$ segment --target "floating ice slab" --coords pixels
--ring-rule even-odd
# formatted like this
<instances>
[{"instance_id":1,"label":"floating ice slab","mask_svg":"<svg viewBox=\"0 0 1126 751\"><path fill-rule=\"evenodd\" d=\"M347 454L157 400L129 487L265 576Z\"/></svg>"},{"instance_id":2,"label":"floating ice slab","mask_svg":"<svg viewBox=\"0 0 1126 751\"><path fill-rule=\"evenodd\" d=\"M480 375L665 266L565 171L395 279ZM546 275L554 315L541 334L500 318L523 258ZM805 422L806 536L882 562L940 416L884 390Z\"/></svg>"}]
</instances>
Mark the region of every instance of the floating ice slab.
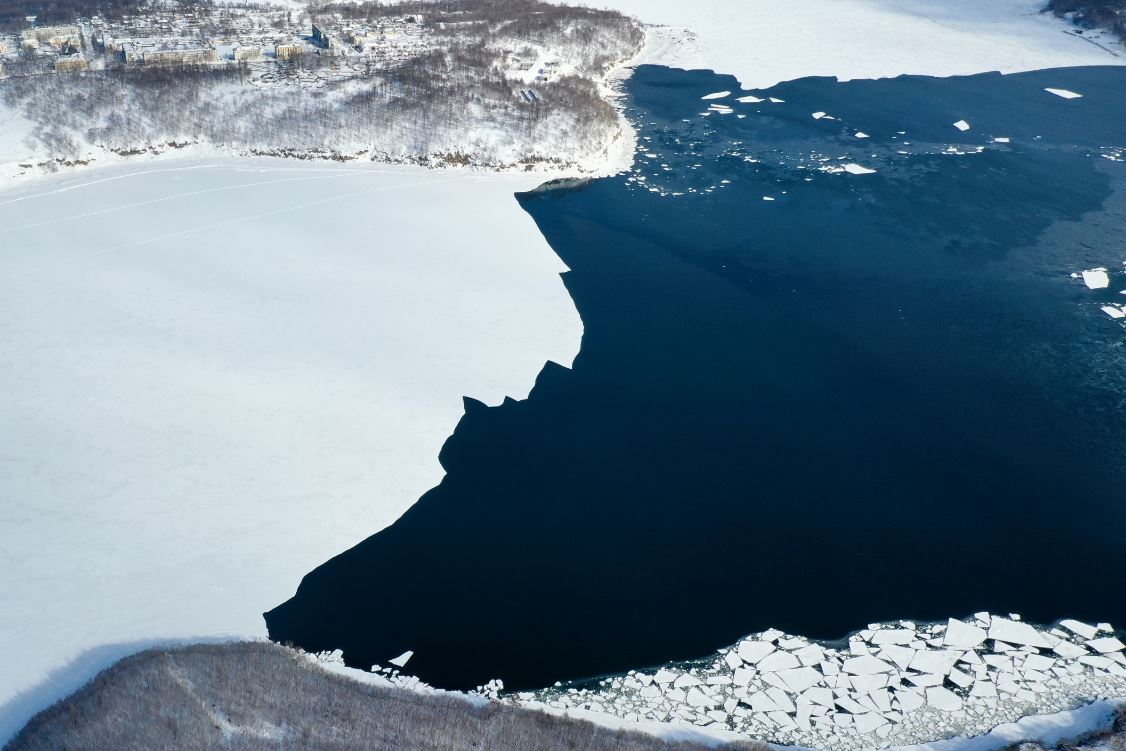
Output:
<instances>
[{"instance_id":1,"label":"floating ice slab","mask_svg":"<svg viewBox=\"0 0 1126 751\"><path fill-rule=\"evenodd\" d=\"M990 638L1013 644L1044 648L1051 648L1052 645L1044 635L1032 626L1028 624L999 617L993 617L988 634Z\"/></svg>"},{"instance_id":2,"label":"floating ice slab","mask_svg":"<svg viewBox=\"0 0 1126 751\"><path fill-rule=\"evenodd\" d=\"M966 120L959 120L953 124L954 127L963 132L970 130L971 126Z\"/></svg>"},{"instance_id":3,"label":"floating ice slab","mask_svg":"<svg viewBox=\"0 0 1126 751\"><path fill-rule=\"evenodd\" d=\"M721 99L728 97L732 93L729 91L721 91L719 92L711 93L704 96L700 98L705 101Z\"/></svg>"},{"instance_id":4,"label":"floating ice slab","mask_svg":"<svg viewBox=\"0 0 1126 751\"><path fill-rule=\"evenodd\" d=\"M761 672L776 672L800 667L800 660L790 652L776 651L759 661L756 665Z\"/></svg>"},{"instance_id":5,"label":"floating ice slab","mask_svg":"<svg viewBox=\"0 0 1126 751\"><path fill-rule=\"evenodd\" d=\"M775 651L774 645L766 641L761 641L747 640L740 643L737 649L738 656L744 661L751 664L756 663L771 653Z\"/></svg>"},{"instance_id":6,"label":"floating ice slab","mask_svg":"<svg viewBox=\"0 0 1126 751\"><path fill-rule=\"evenodd\" d=\"M843 166L844 171L850 174L857 175L875 174L877 170L868 168L854 163L850 163Z\"/></svg>"},{"instance_id":7,"label":"floating ice slab","mask_svg":"<svg viewBox=\"0 0 1126 751\"><path fill-rule=\"evenodd\" d=\"M870 138L869 134L866 133L861 131L858 131L855 135L855 137L861 139L865 139Z\"/></svg>"},{"instance_id":8,"label":"floating ice slab","mask_svg":"<svg viewBox=\"0 0 1126 751\"><path fill-rule=\"evenodd\" d=\"M747 95L736 99L737 102L746 103L761 103L766 101L765 99L761 98L751 95Z\"/></svg>"},{"instance_id":9,"label":"floating ice slab","mask_svg":"<svg viewBox=\"0 0 1126 751\"><path fill-rule=\"evenodd\" d=\"M992 141L996 143L1007 144L1011 142L1011 138L1007 137L995 137Z\"/></svg>"},{"instance_id":10,"label":"floating ice slab","mask_svg":"<svg viewBox=\"0 0 1126 751\"><path fill-rule=\"evenodd\" d=\"M1089 289L1101 289L1109 287L1110 281L1108 273L1105 268L1096 268L1089 270L1083 271L1081 275L1084 282Z\"/></svg>"},{"instance_id":11,"label":"floating ice slab","mask_svg":"<svg viewBox=\"0 0 1126 751\"><path fill-rule=\"evenodd\" d=\"M405 666L414 654L410 649L397 657L389 660L390 664L400 668Z\"/></svg>"},{"instance_id":12,"label":"floating ice slab","mask_svg":"<svg viewBox=\"0 0 1126 751\"><path fill-rule=\"evenodd\" d=\"M940 686L927 688L926 696L927 704L942 711L951 712L957 711L961 709L963 705L962 699L951 691Z\"/></svg>"},{"instance_id":13,"label":"floating ice slab","mask_svg":"<svg viewBox=\"0 0 1126 751\"><path fill-rule=\"evenodd\" d=\"M949 619L944 637L944 646L966 650L972 649L982 644L987 639L987 633L985 629L964 622L956 619Z\"/></svg>"},{"instance_id":14,"label":"floating ice slab","mask_svg":"<svg viewBox=\"0 0 1126 751\"><path fill-rule=\"evenodd\" d=\"M818 111L813 113L812 114L813 119L818 120L823 119L827 117L827 113L822 111Z\"/></svg>"},{"instance_id":15,"label":"floating ice slab","mask_svg":"<svg viewBox=\"0 0 1126 751\"><path fill-rule=\"evenodd\" d=\"M1103 654L1121 651L1126 647L1119 639L1111 637L1106 637L1087 641L1088 647L1095 651Z\"/></svg>"},{"instance_id":16,"label":"floating ice slab","mask_svg":"<svg viewBox=\"0 0 1126 751\"><path fill-rule=\"evenodd\" d=\"M1114 306L1104 306L1100 309L1113 319L1117 319L1126 318L1126 313L1121 308Z\"/></svg>"},{"instance_id":17,"label":"floating ice slab","mask_svg":"<svg viewBox=\"0 0 1126 751\"><path fill-rule=\"evenodd\" d=\"M1074 634L1078 634L1084 638L1093 638L1099 635L1099 629L1088 624L1084 624L1081 620L1075 620L1071 618L1064 619L1059 624Z\"/></svg>"},{"instance_id":18,"label":"floating ice slab","mask_svg":"<svg viewBox=\"0 0 1126 751\"><path fill-rule=\"evenodd\" d=\"M854 675L871 675L879 673L893 672L895 667L875 657L864 655L845 660L843 666L844 672Z\"/></svg>"},{"instance_id":19,"label":"floating ice slab","mask_svg":"<svg viewBox=\"0 0 1126 751\"><path fill-rule=\"evenodd\" d=\"M1056 88L1044 88L1045 91L1065 99L1073 99L1082 98L1083 95L1069 90Z\"/></svg>"}]
</instances>

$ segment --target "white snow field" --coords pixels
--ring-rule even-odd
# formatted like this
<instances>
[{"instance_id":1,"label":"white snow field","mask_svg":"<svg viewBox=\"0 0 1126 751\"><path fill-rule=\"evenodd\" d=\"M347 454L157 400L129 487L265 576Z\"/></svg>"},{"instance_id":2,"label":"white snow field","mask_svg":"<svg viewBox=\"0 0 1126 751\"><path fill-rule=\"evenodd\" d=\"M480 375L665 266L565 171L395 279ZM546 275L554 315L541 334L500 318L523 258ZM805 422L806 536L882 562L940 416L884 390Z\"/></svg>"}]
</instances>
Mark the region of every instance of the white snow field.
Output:
<instances>
[{"instance_id":1,"label":"white snow field","mask_svg":"<svg viewBox=\"0 0 1126 751\"><path fill-rule=\"evenodd\" d=\"M512 196L544 178L258 160L203 162L163 161L71 173L0 190L0 640L0 746L32 715L126 653L168 639L265 634L261 613L290 597L304 574L389 524L441 478L437 453L463 413L463 394L496 404L507 395L524 398L547 359L570 366L581 340L582 324L558 274L566 269Z\"/></svg>"},{"instance_id":2,"label":"white snow field","mask_svg":"<svg viewBox=\"0 0 1126 751\"><path fill-rule=\"evenodd\" d=\"M1126 46L1112 53L1074 34L1069 24L1041 11L1047 0L708 0L699 3L682 0L585 0L586 4L619 10L649 23L672 27L650 35L650 46L640 61L686 68L705 68L736 76L745 88L755 89L806 76L835 76L842 79L889 77L902 74L957 75L994 71L1009 72L1080 65L1126 64Z\"/></svg>"}]
</instances>

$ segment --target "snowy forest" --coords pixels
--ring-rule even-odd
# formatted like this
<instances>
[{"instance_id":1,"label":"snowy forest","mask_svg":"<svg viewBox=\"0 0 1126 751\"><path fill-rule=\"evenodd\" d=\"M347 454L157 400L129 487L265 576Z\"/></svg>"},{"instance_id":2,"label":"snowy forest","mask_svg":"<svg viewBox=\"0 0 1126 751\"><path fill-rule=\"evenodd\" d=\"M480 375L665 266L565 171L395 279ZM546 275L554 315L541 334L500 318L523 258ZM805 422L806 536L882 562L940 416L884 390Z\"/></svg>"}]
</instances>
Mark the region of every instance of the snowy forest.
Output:
<instances>
[{"instance_id":1,"label":"snowy forest","mask_svg":"<svg viewBox=\"0 0 1126 751\"><path fill-rule=\"evenodd\" d=\"M445 0L392 5L347 3L309 7L310 23L377 24L385 18L407 18L420 26L420 42L396 59L380 60L330 48L310 50L291 59L188 66L129 66L113 62L100 69L68 74L13 75L0 81L0 100L34 125L23 138L35 165L45 169L97 159L106 152L125 156L199 145L241 154L484 166L496 168L579 167L600 162L622 133L620 117L601 89L606 72L638 53L644 37L637 23L619 13L545 4L532 0Z\"/></svg>"}]
</instances>

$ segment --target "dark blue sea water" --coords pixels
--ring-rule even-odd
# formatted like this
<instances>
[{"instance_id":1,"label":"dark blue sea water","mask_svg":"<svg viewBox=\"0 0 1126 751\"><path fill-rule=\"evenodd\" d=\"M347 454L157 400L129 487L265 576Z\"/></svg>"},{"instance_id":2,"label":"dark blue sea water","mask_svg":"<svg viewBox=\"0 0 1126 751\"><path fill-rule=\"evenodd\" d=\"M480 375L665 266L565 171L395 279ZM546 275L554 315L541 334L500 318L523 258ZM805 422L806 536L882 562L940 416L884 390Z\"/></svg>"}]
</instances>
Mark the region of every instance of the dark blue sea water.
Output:
<instances>
[{"instance_id":1,"label":"dark blue sea water","mask_svg":"<svg viewBox=\"0 0 1126 751\"><path fill-rule=\"evenodd\" d=\"M412 648L411 672L436 685L466 689L498 676L514 689L705 655L749 633L772 627L811 637L834 638L878 620L946 618L986 608L1044 622L1069 616L1126 623L1126 330L1099 310L1126 289L1126 164L1114 160L1126 143L1126 69L1092 68L945 79L910 77L877 81L798 80L755 95L786 101L737 104L738 82L712 73L642 67L628 84L630 114L643 137L636 167L628 174L581 184L549 186L518 198L571 271L563 276L586 327L574 369L547 364L528 400L491 408L467 399L465 415L440 455L448 476L394 524L307 575L293 599L266 614L271 636L315 650L342 648L350 665L366 668ZM1095 293L1068 275L1097 265L1115 272L1112 288ZM723 90L733 114L708 114L703 95ZM851 162L878 171L864 176L825 170ZM1046 86L1084 93L1070 102L1044 92Z\"/></svg>"}]
</instances>

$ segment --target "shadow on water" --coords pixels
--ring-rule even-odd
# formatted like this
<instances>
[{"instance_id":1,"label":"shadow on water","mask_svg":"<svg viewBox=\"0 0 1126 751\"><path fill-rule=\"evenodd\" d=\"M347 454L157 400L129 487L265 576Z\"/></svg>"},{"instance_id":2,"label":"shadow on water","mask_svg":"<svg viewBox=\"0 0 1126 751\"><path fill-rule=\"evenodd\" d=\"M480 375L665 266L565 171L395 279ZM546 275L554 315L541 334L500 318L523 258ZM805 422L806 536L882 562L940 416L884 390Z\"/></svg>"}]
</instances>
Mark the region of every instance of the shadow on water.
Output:
<instances>
[{"instance_id":1,"label":"shadow on water","mask_svg":"<svg viewBox=\"0 0 1126 751\"><path fill-rule=\"evenodd\" d=\"M438 686L467 689L499 676L511 689L701 656L766 626L831 639L877 619L942 618L987 608L1045 622L1064 616L1125 620L1118 578L1126 563L1123 381L1090 379L1090 371L1124 374L1123 329L1097 310L1116 290L1094 294L1067 276L1105 248L1105 266L1126 260L1103 205L1126 180L1122 165L1099 159L1099 148L1126 145L1120 98L1126 71L1101 68L945 79L909 77L883 81L800 80L763 92L785 103L728 103L734 112L704 115L703 94L739 86L729 77L645 66L628 84L632 114L644 140L631 174L518 197L570 270L564 277L586 329L573 371L549 362L528 399L491 408L466 398L466 413L440 454L447 476L392 526L308 574L294 598L265 615L272 636L313 650L342 648L350 665L365 668L412 649L411 672ZM1047 229L1068 223L1083 243L1038 246ZM1081 90L1085 98L1067 102L1042 91L1047 85ZM834 167L859 162L877 173L853 176ZM965 134L951 126L961 118L974 124Z\"/></svg>"}]
</instances>

